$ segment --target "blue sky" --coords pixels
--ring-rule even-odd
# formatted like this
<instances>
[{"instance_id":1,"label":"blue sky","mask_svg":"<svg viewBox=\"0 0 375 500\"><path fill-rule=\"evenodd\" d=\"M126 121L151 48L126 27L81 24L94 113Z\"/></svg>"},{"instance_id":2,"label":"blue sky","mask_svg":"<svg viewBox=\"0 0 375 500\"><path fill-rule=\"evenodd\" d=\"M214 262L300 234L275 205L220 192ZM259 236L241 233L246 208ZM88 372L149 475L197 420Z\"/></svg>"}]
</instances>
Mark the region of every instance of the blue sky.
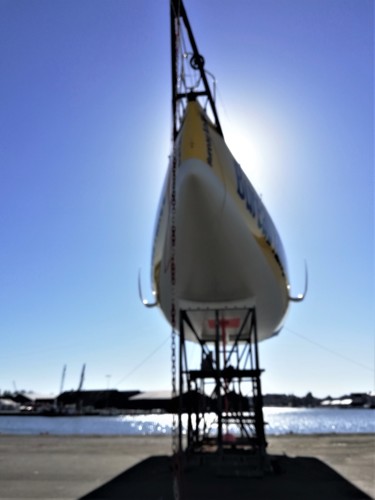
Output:
<instances>
[{"instance_id":1,"label":"blue sky","mask_svg":"<svg viewBox=\"0 0 375 500\"><path fill-rule=\"evenodd\" d=\"M170 387L170 328L159 311L144 309L138 299L137 276L141 267L145 291L149 280L152 236L158 200L168 160L171 132L169 18L168 0L0 0L0 222L0 389L32 389L42 392L58 392L63 364L67 364L65 389L77 388L82 364L87 363L85 388L158 389ZM319 396L374 390L374 98L373 94L374 10L371 0L240 0L236 1L186 0L185 4L199 48L218 83L217 105L226 141L262 197L280 233L287 255L293 293L303 291L305 258L309 268L309 292L305 302L291 306L281 335L260 344L264 391L305 394L310 391Z\"/></svg>"}]
</instances>

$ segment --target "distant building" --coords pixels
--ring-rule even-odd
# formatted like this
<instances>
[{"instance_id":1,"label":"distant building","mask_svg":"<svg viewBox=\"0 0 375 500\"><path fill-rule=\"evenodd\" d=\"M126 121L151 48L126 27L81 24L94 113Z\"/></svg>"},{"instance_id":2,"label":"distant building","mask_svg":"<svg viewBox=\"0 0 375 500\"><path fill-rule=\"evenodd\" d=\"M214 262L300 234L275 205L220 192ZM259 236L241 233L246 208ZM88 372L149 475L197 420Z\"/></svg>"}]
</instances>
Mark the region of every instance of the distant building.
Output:
<instances>
[{"instance_id":1,"label":"distant building","mask_svg":"<svg viewBox=\"0 0 375 500\"><path fill-rule=\"evenodd\" d=\"M333 398L329 397L322 401L320 405L327 407L343 407L341 408L350 407L356 407L360 408L365 407L375 407L375 399L373 393L350 393L352 394L342 396L338 398Z\"/></svg>"},{"instance_id":2,"label":"distant building","mask_svg":"<svg viewBox=\"0 0 375 500\"><path fill-rule=\"evenodd\" d=\"M152 412L153 411L159 411L173 413L178 413L180 406L180 399L179 395L172 397L171 391L155 391L143 392L129 399L129 409ZM215 404L215 401L207 396L197 391L191 391L184 392L181 399L182 412L186 412L188 408L193 411L198 411L203 408L207 411L211 411Z\"/></svg>"},{"instance_id":3,"label":"distant building","mask_svg":"<svg viewBox=\"0 0 375 500\"><path fill-rule=\"evenodd\" d=\"M5 398L0 398L0 412L18 412L20 408L21 405L11 399Z\"/></svg>"},{"instance_id":4,"label":"distant building","mask_svg":"<svg viewBox=\"0 0 375 500\"><path fill-rule=\"evenodd\" d=\"M356 407L362 407L368 405L369 401L369 394L365 393L351 393L350 396L351 402L351 406Z\"/></svg>"},{"instance_id":5,"label":"distant building","mask_svg":"<svg viewBox=\"0 0 375 500\"><path fill-rule=\"evenodd\" d=\"M99 411L111 409L114 410L155 412L178 412L180 404L179 395L173 398L170 390L164 391L151 391L147 392L135 391L99 390L101 391L75 391L65 392L58 396L56 401L58 408L62 410L74 407L80 411ZM182 399L182 409L191 408L198 410L205 407L209 412L215 403L211 398L196 391L191 391L183 394ZM240 404L237 399L236 406Z\"/></svg>"},{"instance_id":6,"label":"distant building","mask_svg":"<svg viewBox=\"0 0 375 500\"><path fill-rule=\"evenodd\" d=\"M138 390L128 391L106 390L89 390L87 391L70 391L64 392L57 397L57 404L61 409L61 407L74 405L78 408L90 407L92 409L99 410L111 408L116 409L127 409L129 406L129 398L140 393Z\"/></svg>"},{"instance_id":7,"label":"distant building","mask_svg":"<svg viewBox=\"0 0 375 500\"><path fill-rule=\"evenodd\" d=\"M128 409L139 410L144 410L149 412L154 411L165 411L167 412L171 410L172 402L172 394L170 390L166 390L162 391L152 391L142 392L129 398L128 405Z\"/></svg>"},{"instance_id":8,"label":"distant building","mask_svg":"<svg viewBox=\"0 0 375 500\"><path fill-rule=\"evenodd\" d=\"M285 394L267 394L263 396L263 400L264 406L287 407L315 407L320 405L321 401L319 398L314 397L312 393L308 392L305 396L300 397L292 394L289 395Z\"/></svg>"},{"instance_id":9,"label":"distant building","mask_svg":"<svg viewBox=\"0 0 375 500\"><path fill-rule=\"evenodd\" d=\"M55 403L56 395L50 394L49 395L38 393L31 391L26 392L21 392L12 397L13 401L25 406L38 407L45 406L43 407L51 406Z\"/></svg>"}]
</instances>

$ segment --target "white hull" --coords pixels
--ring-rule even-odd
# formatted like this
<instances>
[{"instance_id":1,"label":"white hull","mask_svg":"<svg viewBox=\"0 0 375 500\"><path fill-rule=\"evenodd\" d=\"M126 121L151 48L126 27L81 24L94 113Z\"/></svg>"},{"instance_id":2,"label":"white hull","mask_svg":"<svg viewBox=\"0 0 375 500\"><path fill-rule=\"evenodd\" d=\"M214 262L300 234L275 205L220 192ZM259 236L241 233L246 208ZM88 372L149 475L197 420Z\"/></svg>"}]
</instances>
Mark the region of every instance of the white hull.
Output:
<instances>
[{"instance_id":1,"label":"white hull","mask_svg":"<svg viewBox=\"0 0 375 500\"><path fill-rule=\"evenodd\" d=\"M158 302L168 321L172 323L171 311L174 303L177 313L175 325L178 330L178 313L180 309L197 310L193 315L194 327L199 337L205 340L213 339L215 333L213 309L219 307L222 312L220 316L228 318L226 332L228 341L234 340L233 336L244 315L238 308L256 306L259 341L276 334L280 328L288 306L288 284L282 246L274 226L264 206L221 138L209 124L203 111L195 101L189 104L186 119L176 143L175 153L176 157L175 210L171 209L172 165L168 171L156 228L153 255L153 283ZM171 263L174 259L176 272L174 285L171 273ZM171 232L172 225L176 230L176 239L172 241ZM188 339L197 340L188 329Z\"/></svg>"}]
</instances>

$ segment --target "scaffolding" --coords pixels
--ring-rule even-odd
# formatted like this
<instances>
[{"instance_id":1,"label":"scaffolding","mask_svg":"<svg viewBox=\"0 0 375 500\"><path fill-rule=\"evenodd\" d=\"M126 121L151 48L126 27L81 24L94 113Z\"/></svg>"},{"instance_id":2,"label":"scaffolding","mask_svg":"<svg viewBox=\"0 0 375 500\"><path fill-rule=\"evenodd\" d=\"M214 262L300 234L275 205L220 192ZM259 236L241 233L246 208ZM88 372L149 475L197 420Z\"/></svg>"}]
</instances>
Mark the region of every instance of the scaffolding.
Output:
<instances>
[{"instance_id":1,"label":"scaffolding","mask_svg":"<svg viewBox=\"0 0 375 500\"><path fill-rule=\"evenodd\" d=\"M264 430L263 405L260 376L263 371L259 366L259 357L255 306L244 309L212 309L210 323L213 333L211 338L203 340L194 327L193 317L197 310L180 310L179 382L178 439L179 452L183 454L188 462L198 457L201 464L203 459L217 465L230 474L232 469L238 475L240 467L244 475L251 475L251 470L261 474L265 472L269 466L266 451L267 444ZM188 364L186 334L188 330L190 339L193 335L200 348L200 367L189 368ZM190 399L190 405L183 401L183 396L186 392L197 395ZM185 430L183 424L183 411L186 419ZM230 338L227 332L230 328L231 333Z\"/></svg>"}]
</instances>

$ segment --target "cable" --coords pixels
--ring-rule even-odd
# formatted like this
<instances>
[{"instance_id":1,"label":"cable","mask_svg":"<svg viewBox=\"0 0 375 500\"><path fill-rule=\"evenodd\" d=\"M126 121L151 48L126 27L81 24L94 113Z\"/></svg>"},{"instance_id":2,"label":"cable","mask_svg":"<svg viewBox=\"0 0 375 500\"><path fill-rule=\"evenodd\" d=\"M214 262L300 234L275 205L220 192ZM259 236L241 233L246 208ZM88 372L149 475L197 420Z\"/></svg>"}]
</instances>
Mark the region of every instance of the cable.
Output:
<instances>
[{"instance_id":1,"label":"cable","mask_svg":"<svg viewBox=\"0 0 375 500\"><path fill-rule=\"evenodd\" d=\"M170 340L170 336L168 334L168 337L164 339L162 343L158 346L130 371L119 381L114 385L117 386L120 384L137 370L157 352Z\"/></svg>"},{"instance_id":2,"label":"cable","mask_svg":"<svg viewBox=\"0 0 375 500\"><path fill-rule=\"evenodd\" d=\"M301 338L306 341L340 358L357 365L358 366L371 372L374 373L374 369L362 364L335 351L317 342L312 340L307 337L292 330L286 327L284 327L284 329L296 336Z\"/></svg>"}]
</instances>

